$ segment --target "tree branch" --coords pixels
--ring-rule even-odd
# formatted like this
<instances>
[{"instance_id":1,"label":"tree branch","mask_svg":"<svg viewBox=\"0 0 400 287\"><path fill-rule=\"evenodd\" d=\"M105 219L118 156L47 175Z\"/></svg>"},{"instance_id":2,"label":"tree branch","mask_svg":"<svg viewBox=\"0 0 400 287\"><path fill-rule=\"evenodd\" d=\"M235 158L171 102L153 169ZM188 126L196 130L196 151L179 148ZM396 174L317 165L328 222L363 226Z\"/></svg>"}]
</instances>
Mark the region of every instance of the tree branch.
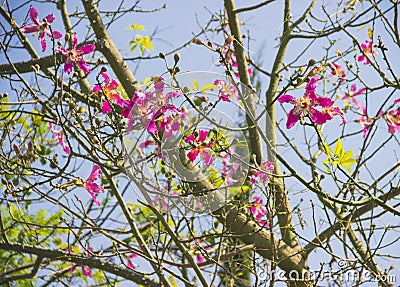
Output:
<instances>
[{"instance_id":1,"label":"tree branch","mask_svg":"<svg viewBox=\"0 0 400 287\"><path fill-rule=\"evenodd\" d=\"M155 287L159 287L160 283L146 275L140 273L132 269L129 269L116 264L94 258L88 257L83 257L69 253L61 251L59 251L32 246L13 243L0 243L0 249L9 251L13 251L23 253L32 254L44 258L48 258L54 260L56 260L72 262L78 265L87 266L91 268L95 268L121 277L141 285Z\"/></svg>"},{"instance_id":2,"label":"tree branch","mask_svg":"<svg viewBox=\"0 0 400 287\"><path fill-rule=\"evenodd\" d=\"M97 6L93 0L82 0L83 5L90 23L90 24L94 31L97 39L97 43L96 47L106 58L112 69L119 80L121 84L129 96L133 95L135 91L140 89L136 79L130 70L128 66L110 36L103 22L98 10Z\"/></svg>"}]
</instances>

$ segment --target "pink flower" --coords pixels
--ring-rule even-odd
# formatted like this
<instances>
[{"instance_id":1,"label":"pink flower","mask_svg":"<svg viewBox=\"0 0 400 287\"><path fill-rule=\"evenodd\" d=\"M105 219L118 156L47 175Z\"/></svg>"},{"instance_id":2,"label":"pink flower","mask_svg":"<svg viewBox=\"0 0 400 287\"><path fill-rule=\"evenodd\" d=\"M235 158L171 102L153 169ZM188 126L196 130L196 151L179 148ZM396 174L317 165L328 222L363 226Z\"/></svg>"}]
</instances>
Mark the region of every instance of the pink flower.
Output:
<instances>
[{"instance_id":1,"label":"pink flower","mask_svg":"<svg viewBox=\"0 0 400 287\"><path fill-rule=\"evenodd\" d=\"M213 147L211 142L207 143L206 139L208 135L208 131L204 130L199 130L198 135L197 134L196 138L194 134L189 135L185 140L185 142L190 144L192 149L188 153L187 155L189 159L193 162L197 157L200 152L200 156L208 168L210 166L213 161L212 157L208 151L207 150Z\"/></svg>"},{"instance_id":2,"label":"pink flower","mask_svg":"<svg viewBox=\"0 0 400 287\"><path fill-rule=\"evenodd\" d=\"M339 78L339 82L343 82L345 79L346 75L345 71L341 70L341 66L335 62L333 62L329 65L331 68L331 74L337 76Z\"/></svg>"},{"instance_id":3,"label":"pink flower","mask_svg":"<svg viewBox=\"0 0 400 287\"><path fill-rule=\"evenodd\" d=\"M131 260L132 259L136 258L139 256L135 253L132 253L131 255L127 257L127 266L132 269L135 269L136 267Z\"/></svg>"},{"instance_id":4,"label":"pink flower","mask_svg":"<svg viewBox=\"0 0 400 287\"><path fill-rule=\"evenodd\" d=\"M40 40L42 48L43 53L46 49L46 44L45 35L49 36L51 38L58 39L62 37L62 35L60 32L53 30L52 32L49 28L50 24L55 20L55 18L54 14L50 14L46 16L43 20L44 21L40 21L38 17L38 11L32 6L31 6L29 11L29 15L31 20L34 24L30 25L25 25L20 29L24 33L34 33L38 32L39 34L38 39Z\"/></svg>"},{"instance_id":5,"label":"pink flower","mask_svg":"<svg viewBox=\"0 0 400 287\"><path fill-rule=\"evenodd\" d=\"M361 106L363 114L359 120L356 120L362 125L363 129L363 138L367 138L366 137L367 132L370 130L372 123L373 125L374 120L373 118L369 118L367 115L366 107L365 106Z\"/></svg>"},{"instance_id":6,"label":"pink flower","mask_svg":"<svg viewBox=\"0 0 400 287\"><path fill-rule=\"evenodd\" d=\"M238 171L239 167L240 166L238 162L233 162L229 160L231 160L231 156L235 153L233 149L234 148L229 148L229 153L226 153L223 157L222 155L222 160L223 166L221 172L224 177L225 181L225 186L229 186L233 184L233 179L232 177L234 173Z\"/></svg>"},{"instance_id":7,"label":"pink flower","mask_svg":"<svg viewBox=\"0 0 400 287\"><path fill-rule=\"evenodd\" d=\"M154 87L154 91L136 91L131 100L122 100L121 106L122 108L121 114L123 117L128 119L128 131L131 129L134 123L138 122L144 126L149 133L154 134L158 133L159 129L165 131L164 135L168 138L181 127L182 121L188 119L185 111L176 107L171 101L181 95L179 91L175 91L164 93L164 83L162 77L153 77Z\"/></svg>"},{"instance_id":8,"label":"pink flower","mask_svg":"<svg viewBox=\"0 0 400 287\"><path fill-rule=\"evenodd\" d=\"M83 275L87 277L92 278L92 273L89 267L85 266L81 266L82 271ZM90 247L89 247L85 250L84 255L85 257L89 257L91 256L90 252L92 252L92 248ZM79 265L73 265L70 269L70 276L72 276L74 272L78 266Z\"/></svg>"},{"instance_id":9,"label":"pink flower","mask_svg":"<svg viewBox=\"0 0 400 287\"><path fill-rule=\"evenodd\" d=\"M224 80L215 80L214 83L214 85L218 85L220 88L218 94L219 92L219 97L222 101L229 102L230 102L230 98L234 96L237 100L239 97L236 87L230 83L228 86Z\"/></svg>"},{"instance_id":10,"label":"pink flower","mask_svg":"<svg viewBox=\"0 0 400 287\"><path fill-rule=\"evenodd\" d=\"M363 54L359 55L357 59L359 62L363 62L363 60L365 65L371 64L370 63L370 62L366 56L371 55L369 54L373 55L377 53L376 52L373 48L372 45L372 41L368 39L364 41L366 42L362 44L361 45L361 49L363 50Z\"/></svg>"},{"instance_id":11,"label":"pink flower","mask_svg":"<svg viewBox=\"0 0 400 287\"><path fill-rule=\"evenodd\" d=\"M104 86L98 85L94 86L93 91L97 93L102 93L101 92L105 94L107 98L119 105L121 106L123 101L123 100L115 91L119 86L118 82L114 79L110 81L110 79L106 72L105 74L104 72L100 74L102 76L104 80ZM107 100L103 102L102 109L102 113L105 114L111 112L111 108Z\"/></svg>"},{"instance_id":12,"label":"pink flower","mask_svg":"<svg viewBox=\"0 0 400 287\"><path fill-rule=\"evenodd\" d=\"M258 183L258 179L260 179L264 184L268 183L268 177L267 173L273 173L274 171L274 167L272 162L268 161L263 161L265 162L262 162L258 169L250 178L251 183L255 184Z\"/></svg>"},{"instance_id":13,"label":"pink flower","mask_svg":"<svg viewBox=\"0 0 400 287\"><path fill-rule=\"evenodd\" d=\"M196 258L197 263L199 263L200 264L205 262L205 260L204 256L200 253L198 245L201 249L205 251L208 251L212 249L209 247L202 248L202 247L204 244L204 242L200 239L196 239L196 245L193 244L191 248L198 249L194 251Z\"/></svg>"},{"instance_id":14,"label":"pink flower","mask_svg":"<svg viewBox=\"0 0 400 287\"><path fill-rule=\"evenodd\" d=\"M293 127L296 123L303 116L308 116L314 123L319 124L323 124L329 119L321 112L314 108L320 106L323 108L328 108L332 106L334 102L331 99L323 97L317 97L315 93L316 85L319 78L315 76L308 82L306 86L306 90L304 96L298 100L291 95L285 94L279 97L278 102L283 103L289 103L294 105L293 109L289 111L286 126L289 129Z\"/></svg>"},{"instance_id":15,"label":"pink flower","mask_svg":"<svg viewBox=\"0 0 400 287\"><path fill-rule=\"evenodd\" d=\"M99 206L100 206L100 202L98 201L96 197L96 193L104 193L104 190L96 183L94 182L99 178L100 178L102 172L100 167L99 166L95 164L92 169L91 173L88 178L83 184L84 188L89 192L95 203Z\"/></svg>"},{"instance_id":16,"label":"pink flower","mask_svg":"<svg viewBox=\"0 0 400 287\"><path fill-rule=\"evenodd\" d=\"M64 152L68 155L70 155L71 151L69 146L68 145L64 140L63 136L64 132L63 130L57 130L54 128L54 124L50 122L49 124L50 128L50 130L55 136L56 140L62 147Z\"/></svg>"},{"instance_id":17,"label":"pink flower","mask_svg":"<svg viewBox=\"0 0 400 287\"><path fill-rule=\"evenodd\" d=\"M361 95L365 93L365 88L361 88L357 90L357 88L356 84L352 84L349 91L345 93L345 96L341 99L345 102L345 106L348 106L350 101L357 107L358 107L359 109L360 105L354 97Z\"/></svg>"},{"instance_id":18,"label":"pink flower","mask_svg":"<svg viewBox=\"0 0 400 287\"><path fill-rule=\"evenodd\" d=\"M256 196L253 198L253 202L251 204L250 208L249 208L251 213L252 213L256 222L263 226L268 226L267 220L262 218L268 214L268 210L267 209L263 203L263 201L260 197Z\"/></svg>"},{"instance_id":19,"label":"pink flower","mask_svg":"<svg viewBox=\"0 0 400 287\"><path fill-rule=\"evenodd\" d=\"M400 99L396 99L398 100L395 100L395 104L398 104L397 110L390 110L387 115L386 114L385 120L388 126L388 132L392 134L393 134L396 132L400 132Z\"/></svg>"},{"instance_id":20,"label":"pink flower","mask_svg":"<svg viewBox=\"0 0 400 287\"><path fill-rule=\"evenodd\" d=\"M72 42L72 46L70 50L68 50L62 47L55 47L56 52L57 51L66 57L66 60L64 64L64 71L68 74L72 73L73 65L75 64L85 73L89 73L91 70L89 66L86 62L81 56L93 52L96 48L94 44L88 44L83 46L79 48L77 48L78 42L76 35L76 33L74 33L74 37Z\"/></svg>"},{"instance_id":21,"label":"pink flower","mask_svg":"<svg viewBox=\"0 0 400 287\"><path fill-rule=\"evenodd\" d=\"M324 114L327 121L330 120L332 120L334 116L340 116L342 120L341 126L342 125L345 123L345 119L343 115L343 111L338 107L330 106L332 107L322 108L322 113Z\"/></svg>"}]
</instances>

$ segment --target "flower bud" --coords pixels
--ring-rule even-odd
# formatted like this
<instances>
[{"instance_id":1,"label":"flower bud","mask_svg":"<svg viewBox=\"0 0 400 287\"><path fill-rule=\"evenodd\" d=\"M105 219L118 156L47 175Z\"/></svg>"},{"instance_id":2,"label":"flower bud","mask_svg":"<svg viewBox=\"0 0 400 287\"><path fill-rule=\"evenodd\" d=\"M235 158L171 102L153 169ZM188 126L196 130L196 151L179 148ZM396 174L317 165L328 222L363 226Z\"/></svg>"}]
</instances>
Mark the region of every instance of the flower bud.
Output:
<instances>
[{"instance_id":1,"label":"flower bud","mask_svg":"<svg viewBox=\"0 0 400 287\"><path fill-rule=\"evenodd\" d=\"M166 57L164 53L160 52L159 55L159 56L161 59L165 59Z\"/></svg>"},{"instance_id":2,"label":"flower bud","mask_svg":"<svg viewBox=\"0 0 400 287\"><path fill-rule=\"evenodd\" d=\"M316 64L316 60L313 58L309 60L308 65L310 67L315 65Z\"/></svg>"},{"instance_id":3,"label":"flower bud","mask_svg":"<svg viewBox=\"0 0 400 287\"><path fill-rule=\"evenodd\" d=\"M175 53L177 54L174 54L174 61L176 65L179 61L180 59L180 57L179 53Z\"/></svg>"},{"instance_id":4,"label":"flower bud","mask_svg":"<svg viewBox=\"0 0 400 287\"><path fill-rule=\"evenodd\" d=\"M19 148L15 143L13 146L14 151L18 158L21 158L19 159L23 158L23 156Z\"/></svg>"},{"instance_id":5,"label":"flower bud","mask_svg":"<svg viewBox=\"0 0 400 287\"><path fill-rule=\"evenodd\" d=\"M195 37L194 39L193 37L192 43L199 45L204 45L204 43L199 39Z\"/></svg>"},{"instance_id":6,"label":"flower bud","mask_svg":"<svg viewBox=\"0 0 400 287\"><path fill-rule=\"evenodd\" d=\"M69 42L70 38L70 33L66 33L64 37L65 41L68 42Z\"/></svg>"},{"instance_id":7,"label":"flower bud","mask_svg":"<svg viewBox=\"0 0 400 287\"><path fill-rule=\"evenodd\" d=\"M31 140L28 144L28 156L30 157L34 157L35 155L34 150L34 146Z\"/></svg>"},{"instance_id":8,"label":"flower bud","mask_svg":"<svg viewBox=\"0 0 400 287\"><path fill-rule=\"evenodd\" d=\"M234 36L232 35L228 37L225 41L224 46L230 46L230 45L233 41L234 40Z\"/></svg>"}]
</instances>

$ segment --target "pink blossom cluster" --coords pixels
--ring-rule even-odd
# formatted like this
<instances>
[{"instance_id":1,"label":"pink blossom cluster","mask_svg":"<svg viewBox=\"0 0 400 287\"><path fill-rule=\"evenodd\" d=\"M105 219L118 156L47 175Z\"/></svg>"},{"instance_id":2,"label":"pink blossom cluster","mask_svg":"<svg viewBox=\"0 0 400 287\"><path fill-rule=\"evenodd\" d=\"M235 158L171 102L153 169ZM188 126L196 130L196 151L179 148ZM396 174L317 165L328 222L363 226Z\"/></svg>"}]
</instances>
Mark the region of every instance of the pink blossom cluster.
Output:
<instances>
[{"instance_id":1,"label":"pink blossom cluster","mask_svg":"<svg viewBox=\"0 0 400 287\"><path fill-rule=\"evenodd\" d=\"M138 122L142 124L150 134L154 134L158 133L159 129L165 132L165 137L168 138L176 131L180 128L182 120L185 120L187 116L185 111L176 107L171 101L180 95L180 91L175 91L164 93L164 85L163 78L159 77L153 77L154 87L154 91L136 91L131 100L123 100L121 105L122 109L121 113L123 117L127 118L129 120L128 125L128 131L134 123Z\"/></svg>"},{"instance_id":2,"label":"pink blossom cluster","mask_svg":"<svg viewBox=\"0 0 400 287\"><path fill-rule=\"evenodd\" d=\"M46 35L52 39L58 39L62 37L62 34L58 31L49 29L55 18L54 14L50 14L45 17L42 22L39 19L39 15L37 10L31 5L29 12L29 16L33 24L30 25L26 24L20 29L24 33L39 33L38 38L41 43L43 53L46 49L46 45L47 46L45 37Z\"/></svg>"},{"instance_id":3,"label":"pink blossom cluster","mask_svg":"<svg viewBox=\"0 0 400 287\"><path fill-rule=\"evenodd\" d=\"M222 80L215 80L213 84L219 87L218 96L219 94L219 99L226 102L230 102L231 100L229 99L234 98L237 100L239 99L239 95L237 89L235 88L237 87L232 84L227 84L226 81Z\"/></svg>"},{"instance_id":4,"label":"pink blossom cluster","mask_svg":"<svg viewBox=\"0 0 400 287\"><path fill-rule=\"evenodd\" d=\"M400 132L400 98L394 101L394 105L397 105L397 108L393 109L389 111L388 112L385 117L385 120L388 126L388 132L392 134L393 134L396 132Z\"/></svg>"},{"instance_id":5,"label":"pink blossom cluster","mask_svg":"<svg viewBox=\"0 0 400 287\"><path fill-rule=\"evenodd\" d=\"M254 217L255 221L259 224L264 227L268 227L268 223L265 217L268 213L268 211L263 202L262 198L258 196L255 196L250 204L252 205L249 207L250 211Z\"/></svg>"},{"instance_id":6,"label":"pink blossom cluster","mask_svg":"<svg viewBox=\"0 0 400 287\"><path fill-rule=\"evenodd\" d=\"M231 38L228 38L224 45L222 50L221 52L225 57L226 61L231 65L233 72L237 78L239 78L238 65L236 58L236 54L234 52L230 47L230 43L231 45L232 41L227 41ZM248 73L250 76L253 75L253 69L250 67L248 67Z\"/></svg>"},{"instance_id":7,"label":"pink blossom cluster","mask_svg":"<svg viewBox=\"0 0 400 287\"><path fill-rule=\"evenodd\" d=\"M74 32L71 48L67 49L63 47L55 47L54 50L62 54L66 59L64 65L64 70L67 74L71 74L74 64L85 73L89 73L91 69L84 59L83 60L82 55L89 54L95 50L95 45L91 44L84 45L78 48L78 41L75 33ZM55 18L54 14L50 14L45 17L41 22L39 19L39 15L37 9L31 6L29 11L29 15L31 20L34 24L26 24L21 28L21 32L26 33L39 33L38 39L41 43L43 53L46 49L46 45L47 46L45 37L46 35L52 39L60 39L63 35L58 31L50 29L50 25L54 22Z\"/></svg>"},{"instance_id":8,"label":"pink blossom cluster","mask_svg":"<svg viewBox=\"0 0 400 287\"><path fill-rule=\"evenodd\" d=\"M201 247L204 245L204 241L203 241L200 239L196 239L196 243L194 244L192 244L191 249L194 249L194 253L196 258L197 263L199 263L200 264L205 262L205 258L204 257L199 250L199 246L198 248L199 245L201 249L205 251L209 251L212 249L209 247Z\"/></svg>"},{"instance_id":9,"label":"pink blossom cluster","mask_svg":"<svg viewBox=\"0 0 400 287\"><path fill-rule=\"evenodd\" d=\"M95 203L100 207L100 203L97 199L96 194L100 193L104 193L104 191L101 186L98 185L95 181L100 178L102 172L100 166L96 165L93 165L92 170L88 178L87 179L83 184L84 188L88 191L92 198Z\"/></svg>"},{"instance_id":10,"label":"pink blossom cluster","mask_svg":"<svg viewBox=\"0 0 400 287\"><path fill-rule=\"evenodd\" d=\"M127 260L127 266L132 269L136 269L136 265L132 262L132 259L136 258L139 256L135 253L130 254L129 256L125 256Z\"/></svg>"},{"instance_id":11,"label":"pink blossom cluster","mask_svg":"<svg viewBox=\"0 0 400 287\"><path fill-rule=\"evenodd\" d=\"M238 162L232 162L231 159L234 154L234 152L233 148L229 148L229 153L226 153L223 157L222 155L222 160L223 166L221 172L224 177L225 185L225 186L229 186L233 184L233 179L232 177L234 173L238 171L239 167L240 166Z\"/></svg>"},{"instance_id":12,"label":"pink blossom cluster","mask_svg":"<svg viewBox=\"0 0 400 287\"><path fill-rule=\"evenodd\" d=\"M207 140L208 132L209 131L203 130L199 130L198 133L194 134L194 133L189 135L185 140L185 142L189 144L190 151L187 154L188 157L193 163L199 154L200 154L200 156L204 162L207 167L209 167L213 161L213 159L210 153L209 152L213 145L212 141Z\"/></svg>"},{"instance_id":13,"label":"pink blossom cluster","mask_svg":"<svg viewBox=\"0 0 400 287\"><path fill-rule=\"evenodd\" d=\"M358 56L357 60L360 62L364 62L365 65L369 65L370 63L370 62L367 56L376 54L376 51L374 50L372 45L373 43L371 40L367 39L364 44L363 42L361 45L361 50L362 48L363 53Z\"/></svg>"},{"instance_id":14,"label":"pink blossom cluster","mask_svg":"<svg viewBox=\"0 0 400 287\"><path fill-rule=\"evenodd\" d=\"M395 100L393 104L396 107L393 109L388 111L385 115L383 111L380 111L376 117L368 117L367 110L365 105L356 100L356 97L366 93L364 88L357 89L356 84L352 84L348 92L346 92L344 97L342 98L346 106L350 106L351 105L355 107L355 109L359 110L361 115L359 119L355 120L363 127L363 138L366 138L368 132L371 128L374 122L381 117L383 117L388 127L388 132L392 134L396 132L400 132L400 99Z\"/></svg>"},{"instance_id":15,"label":"pink blossom cluster","mask_svg":"<svg viewBox=\"0 0 400 287\"><path fill-rule=\"evenodd\" d=\"M279 97L278 102L283 103L289 103L295 106L288 112L287 119L286 127L289 129L293 127L302 117L306 116L310 118L312 122L319 125L323 124L330 120L335 116L340 116L342 119L342 125L345 121L343 115L343 113L339 107L333 106L334 102L332 99L325 97L318 97L315 92L319 78L318 76L313 76L309 81L306 86L304 96L298 100L291 95L285 94ZM317 107L321 107L321 111L316 109Z\"/></svg>"},{"instance_id":16,"label":"pink blossom cluster","mask_svg":"<svg viewBox=\"0 0 400 287\"><path fill-rule=\"evenodd\" d=\"M255 170L254 174L250 176L250 182L254 184L258 183L258 180L261 180L264 184L268 183L268 173L273 173L274 171L274 167L272 162L268 161L263 161L258 167L256 170L253 169L254 172Z\"/></svg>"},{"instance_id":17,"label":"pink blossom cluster","mask_svg":"<svg viewBox=\"0 0 400 287\"><path fill-rule=\"evenodd\" d=\"M87 277L92 278L92 273L90 268L86 266L81 266L82 271L83 275ZM87 247L84 253L85 258L86 257L90 257L92 252L92 248L91 247ZM70 275L72 276L78 266L79 265L73 265L70 269Z\"/></svg>"},{"instance_id":18,"label":"pink blossom cluster","mask_svg":"<svg viewBox=\"0 0 400 287\"><path fill-rule=\"evenodd\" d=\"M331 68L331 74L335 76L339 79L339 82L344 82L345 78L346 78L346 73L345 71L341 69L341 67L338 63L334 62L333 62L329 65Z\"/></svg>"},{"instance_id":19,"label":"pink blossom cluster","mask_svg":"<svg viewBox=\"0 0 400 287\"><path fill-rule=\"evenodd\" d=\"M50 122L49 124L50 130L55 136L55 138L58 144L60 144L62 147L64 152L68 155L70 155L71 151L69 146L68 145L65 141L63 135L64 135L64 131L63 130L59 130L55 129L54 124Z\"/></svg>"}]
</instances>

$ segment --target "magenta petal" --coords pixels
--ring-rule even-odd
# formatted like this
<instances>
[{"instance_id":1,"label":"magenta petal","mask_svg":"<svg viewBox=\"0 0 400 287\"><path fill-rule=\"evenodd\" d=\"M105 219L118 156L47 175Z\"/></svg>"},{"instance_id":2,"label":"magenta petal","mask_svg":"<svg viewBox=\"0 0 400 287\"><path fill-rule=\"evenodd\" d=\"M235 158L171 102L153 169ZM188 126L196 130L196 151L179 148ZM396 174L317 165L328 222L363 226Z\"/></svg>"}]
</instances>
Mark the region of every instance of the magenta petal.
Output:
<instances>
[{"instance_id":1,"label":"magenta petal","mask_svg":"<svg viewBox=\"0 0 400 287\"><path fill-rule=\"evenodd\" d=\"M191 150L190 153L189 151L187 155L189 159L193 162L194 162L198 154L198 150L196 149Z\"/></svg>"},{"instance_id":2,"label":"magenta petal","mask_svg":"<svg viewBox=\"0 0 400 287\"><path fill-rule=\"evenodd\" d=\"M63 151L68 155L72 154L71 153L70 147L65 143L63 141L62 148L63 146Z\"/></svg>"},{"instance_id":3,"label":"magenta petal","mask_svg":"<svg viewBox=\"0 0 400 287\"><path fill-rule=\"evenodd\" d=\"M154 141L152 140L148 140L146 141L145 141L138 145L140 146L137 147L141 148L145 148L150 145L154 144Z\"/></svg>"},{"instance_id":4,"label":"magenta petal","mask_svg":"<svg viewBox=\"0 0 400 287\"><path fill-rule=\"evenodd\" d=\"M212 164L213 160L212 156L208 152L203 149L202 151L201 149L201 156L206 166L208 167Z\"/></svg>"},{"instance_id":5,"label":"magenta petal","mask_svg":"<svg viewBox=\"0 0 400 287\"><path fill-rule=\"evenodd\" d=\"M54 39L58 39L62 37L62 33L58 32L60 31L55 31L54 29L53 34Z\"/></svg>"},{"instance_id":6,"label":"magenta petal","mask_svg":"<svg viewBox=\"0 0 400 287\"><path fill-rule=\"evenodd\" d=\"M317 101L321 107L327 108L332 106L334 103L334 101L332 99L324 97L319 97L318 96Z\"/></svg>"},{"instance_id":7,"label":"magenta petal","mask_svg":"<svg viewBox=\"0 0 400 287\"><path fill-rule=\"evenodd\" d=\"M286 94L283 95L278 98L278 102L281 103L291 103L293 104L297 102L297 99L294 97L290 95Z\"/></svg>"},{"instance_id":8,"label":"magenta petal","mask_svg":"<svg viewBox=\"0 0 400 287\"><path fill-rule=\"evenodd\" d=\"M130 119L132 118L131 109L132 108L125 108L121 111L121 115L125 118L129 118Z\"/></svg>"},{"instance_id":9,"label":"magenta petal","mask_svg":"<svg viewBox=\"0 0 400 287\"><path fill-rule=\"evenodd\" d=\"M84 276L92 278L92 273L89 267L85 266L82 266L82 269Z\"/></svg>"},{"instance_id":10,"label":"magenta petal","mask_svg":"<svg viewBox=\"0 0 400 287\"><path fill-rule=\"evenodd\" d=\"M289 129L293 127L300 118L300 114L295 113L295 108L294 108L288 113L287 117L287 121L286 125L287 129Z\"/></svg>"},{"instance_id":11,"label":"magenta petal","mask_svg":"<svg viewBox=\"0 0 400 287\"><path fill-rule=\"evenodd\" d=\"M52 23L55 19L55 18L54 14L50 14L46 16L45 19L46 19L48 23Z\"/></svg>"},{"instance_id":12,"label":"magenta petal","mask_svg":"<svg viewBox=\"0 0 400 287\"><path fill-rule=\"evenodd\" d=\"M311 112L310 116L313 122L315 122L317 124L324 124L327 120L328 119L326 115L315 109L312 109Z\"/></svg>"},{"instance_id":13,"label":"magenta petal","mask_svg":"<svg viewBox=\"0 0 400 287\"><path fill-rule=\"evenodd\" d=\"M148 126L147 127L147 131L150 133L155 134L159 131L158 130L154 122L150 122Z\"/></svg>"},{"instance_id":14,"label":"magenta petal","mask_svg":"<svg viewBox=\"0 0 400 287\"><path fill-rule=\"evenodd\" d=\"M128 260L127 266L132 269L133 269L137 268L135 266L131 261L132 260Z\"/></svg>"},{"instance_id":15,"label":"magenta petal","mask_svg":"<svg viewBox=\"0 0 400 287\"><path fill-rule=\"evenodd\" d=\"M195 139L194 135L192 134L188 136L185 140L186 143L193 143Z\"/></svg>"},{"instance_id":16,"label":"magenta petal","mask_svg":"<svg viewBox=\"0 0 400 287\"><path fill-rule=\"evenodd\" d=\"M109 101L104 101L104 102L102 106L102 112L103 114L107 114L111 112L112 110L108 102Z\"/></svg>"},{"instance_id":17,"label":"magenta petal","mask_svg":"<svg viewBox=\"0 0 400 287\"><path fill-rule=\"evenodd\" d=\"M44 52L46 49L46 40L43 38L40 40L42 48L42 52Z\"/></svg>"},{"instance_id":18,"label":"magenta petal","mask_svg":"<svg viewBox=\"0 0 400 287\"><path fill-rule=\"evenodd\" d=\"M203 256L198 254L197 253L196 258L198 263L200 263L200 264L205 262L205 260Z\"/></svg>"},{"instance_id":19,"label":"magenta petal","mask_svg":"<svg viewBox=\"0 0 400 287\"><path fill-rule=\"evenodd\" d=\"M207 136L208 136L208 131L204 130L199 130L198 140L196 141L200 142L204 142L205 141Z\"/></svg>"},{"instance_id":20,"label":"magenta petal","mask_svg":"<svg viewBox=\"0 0 400 287\"><path fill-rule=\"evenodd\" d=\"M114 78L108 86L108 87L110 90L114 90L118 88L119 84L118 83Z\"/></svg>"},{"instance_id":21,"label":"magenta petal","mask_svg":"<svg viewBox=\"0 0 400 287\"><path fill-rule=\"evenodd\" d=\"M101 169L99 165L95 164L96 165L93 165L91 173L88 178L87 181L94 181L98 179L101 175L102 173Z\"/></svg>"},{"instance_id":22,"label":"magenta petal","mask_svg":"<svg viewBox=\"0 0 400 287\"><path fill-rule=\"evenodd\" d=\"M110 79L107 73L103 72L102 74L101 72L101 76L103 77L106 87L110 81Z\"/></svg>"},{"instance_id":23,"label":"magenta petal","mask_svg":"<svg viewBox=\"0 0 400 287\"><path fill-rule=\"evenodd\" d=\"M72 62L65 62L64 67L64 69L65 73L70 74L72 72L73 66Z\"/></svg>"},{"instance_id":24,"label":"magenta petal","mask_svg":"<svg viewBox=\"0 0 400 287\"><path fill-rule=\"evenodd\" d=\"M84 54L88 54L92 52L96 49L96 46L93 44L88 44L86 45L85 45L76 50L77 54L80 55Z\"/></svg>"},{"instance_id":25,"label":"magenta petal","mask_svg":"<svg viewBox=\"0 0 400 287\"><path fill-rule=\"evenodd\" d=\"M91 70L91 69L84 59L80 58L79 57L77 64L80 69L85 73L89 73Z\"/></svg>"},{"instance_id":26,"label":"magenta petal","mask_svg":"<svg viewBox=\"0 0 400 287\"><path fill-rule=\"evenodd\" d=\"M72 276L74 272L75 271L77 266L75 265L71 267L70 270L70 275Z\"/></svg>"},{"instance_id":27,"label":"magenta petal","mask_svg":"<svg viewBox=\"0 0 400 287\"><path fill-rule=\"evenodd\" d=\"M29 12L30 19L36 24L39 25L38 15L38 11L32 6L31 5Z\"/></svg>"},{"instance_id":28,"label":"magenta petal","mask_svg":"<svg viewBox=\"0 0 400 287\"><path fill-rule=\"evenodd\" d=\"M76 48L78 41L76 35L76 33L74 33L74 37L72 41L72 47L70 48L75 49Z\"/></svg>"},{"instance_id":29,"label":"magenta petal","mask_svg":"<svg viewBox=\"0 0 400 287\"><path fill-rule=\"evenodd\" d=\"M93 92L101 92L102 90L102 89L99 85L96 85L95 87L94 85Z\"/></svg>"},{"instance_id":30,"label":"magenta petal","mask_svg":"<svg viewBox=\"0 0 400 287\"><path fill-rule=\"evenodd\" d=\"M29 33L38 32L38 26L36 25L25 25L21 28L21 32L25 33Z\"/></svg>"},{"instance_id":31,"label":"magenta petal","mask_svg":"<svg viewBox=\"0 0 400 287\"><path fill-rule=\"evenodd\" d=\"M67 57L68 55L69 50L68 52L68 50L62 47L55 47L54 50L60 53L64 56Z\"/></svg>"},{"instance_id":32,"label":"magenta petal","mask_svg":"<svg viewBox=\"0 0 400 287\"><path fill-rule=\"evenodd\" d=\"M357 59L359 62L360 62L364 61L365 57L364 55L359 55Z\"/></svg>"}]
</instances>

